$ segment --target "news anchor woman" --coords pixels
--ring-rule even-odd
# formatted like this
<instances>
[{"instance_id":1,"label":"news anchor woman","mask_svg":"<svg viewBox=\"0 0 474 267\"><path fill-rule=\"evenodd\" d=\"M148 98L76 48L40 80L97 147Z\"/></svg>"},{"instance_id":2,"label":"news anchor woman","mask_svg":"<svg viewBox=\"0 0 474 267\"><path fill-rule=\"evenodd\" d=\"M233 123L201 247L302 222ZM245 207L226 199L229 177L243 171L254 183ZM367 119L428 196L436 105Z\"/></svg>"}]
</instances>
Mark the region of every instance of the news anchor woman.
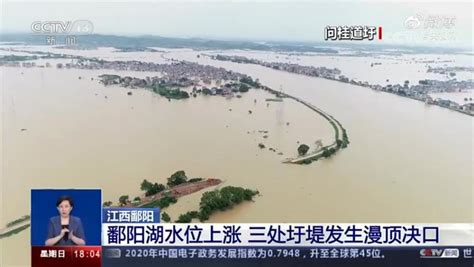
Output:
<instances>
[{"instance_id":1,"label":"news anchor woman","mask_svg":"<svg viewBox=\"0 0 474 267\"><path fill-rule=\"evenodd\" d=\"M57 199L56 206L60 216L51 217L49 222L47 239L45 242L45 246L52 246L57 245L62 246L81 245L85 245L85 239L83 226L80 218L72 216L71 212L74 206L73 199L68 196L64 196Z\"/></svg>"}]
</instances>

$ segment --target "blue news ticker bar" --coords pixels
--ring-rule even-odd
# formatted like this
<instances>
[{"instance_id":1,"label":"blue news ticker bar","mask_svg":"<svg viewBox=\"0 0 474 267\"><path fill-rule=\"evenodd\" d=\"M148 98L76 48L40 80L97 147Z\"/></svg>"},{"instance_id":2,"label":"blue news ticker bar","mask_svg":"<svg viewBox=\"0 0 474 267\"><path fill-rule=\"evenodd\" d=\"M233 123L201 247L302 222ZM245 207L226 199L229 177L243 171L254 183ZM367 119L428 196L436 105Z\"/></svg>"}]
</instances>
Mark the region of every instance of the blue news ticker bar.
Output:
<instances>
[{"instance_id":1,"label":"blue news ticker bar","mask_svg":"<svg viewBox=\"0 0 474 267\"><path fill-rule=\"evenodd\" d=\"M290 266L307 267L321 266L328 267L334 267L349 266L353 267L408 266L412 267L421 266L439 267L449 266L472 267L473 262L472 253L473 247L462 246L442 247L232 247L228 246L210 247L115 247L103 246L103 267L130 267L153 266L182 267L188 266L199 267L235 267L239 266L254 267L286 267ZM234 256L239 254L239 249L249 251L262 249L266 256L262 258L250 258L248 253L246 258L219 258L219 250L226 250L226 254L231 250L236 250ZM188 257L193 249L198 251L204 249L206 253L213 249L215 258L199 258L199 252L195 253L193 257ZM335 257L335 251L344 251L349 250L349 258ZM168 256L171 250L174 258L170 258L163 255L165 250ZM151 250L156 250L158 256L153 257ZM451 256L446 258L440 255ZM350 256L354 254L359 256Z\"/></svg>"},{"instance_id":2,"label":"blue news ticker bar","mask_svg":"<svg viewBox=\"0 0 474 267\"><path fill-rule=\"evenodd\" d=\"M143 208L123 207L117 208L102 208L102 223L160 223L160 208Z\"/></svg>"}]
</instances>

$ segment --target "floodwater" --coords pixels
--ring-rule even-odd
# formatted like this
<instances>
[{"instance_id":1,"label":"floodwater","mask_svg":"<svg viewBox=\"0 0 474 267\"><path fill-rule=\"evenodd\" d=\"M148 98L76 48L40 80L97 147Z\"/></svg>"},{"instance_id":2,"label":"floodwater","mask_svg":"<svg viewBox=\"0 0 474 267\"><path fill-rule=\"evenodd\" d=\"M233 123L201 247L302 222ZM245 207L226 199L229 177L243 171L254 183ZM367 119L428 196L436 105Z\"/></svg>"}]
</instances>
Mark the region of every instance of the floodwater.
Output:
<instances>
[{"instance_id":1,"label":"floodwater","mask_svg":"<svg viewBox=\"0 0 474 267\"><path fill-rule=\"evenodd\" d=\"M180 53L170 53L166 57L195 61L245 73L259 78L261 82L274 88L280 87L287 93L305 99L335 116L347 129L351 143L348 149L344 150L332 160L330 170L325 169L327 162L314 165L317 170L313 177L321 177L313 191L325 197L319 199L315 207L313 220L360 221L400 221L473 222L473 146L472 117L435 106L428 106L421 102L365 88L337 82L278 71L256 65L217 61L204 57L197 58L194 52ZM422 66L415 67L425 71L414 72L409 69L394 76L414 81L422 79L426 73L426 60L443 60L443 56L437 54L434 59L428 55L421 55L418 60ZM470 58L448 57L452 65L465 66ZM369 73L372 67L361 64L354 67L360 71L364 70ZM312 57L312 62L308 60L307 65L322 66L317 57ZM338 189L333 191L333 197L326 197L326 189L332 190L336 184ZM250 58L255 53L247 52L242 54ZM388 68L384 76L392 74ZM408 65L416 64L411 61L406 61Z\"/></svg>"},{"instance_id":2,"label":"floodwater","mask_svg":"<svg viewBox=\"0 0 474 267\"><path fill-rule=\"evenodd\" d=\"M224 184L257 189L262 193L254 202L244 203L231 210L212 215L211 222L473 222L472 117L435 106L428 106L420 102L356 86L272 70L259 66L216 61L196 56L199 52L180 50L166 53L166 57L193 61L220 66L259 78L262 83L313 103L338 119L347 130L351 144L332 158L307 165L289 165L280 163L286 158L295 156L298 141L312 145L319 139L328 144L333 135L331 126L315 113L294 101L271 102L267 108L265 100L269 95L262 91L251 91L240 98L200 97L171 102L148 91L102 86L94 78L103 73L118 73L106 70L58 70L54 68L2 68L3 118L2 225L29 212L29 192L31 188L103 188L103 199L116 201L120 195L129 194L131 198L139 194L139 185L143 178L163 183L174 171L183 169L191 177L215 177L225 180ZM7 266L23 266L29 263L23 254L29 247L29 232L25 231L3 241L3 263ZM182 198L166 210L174 220L179 214L198 208L200 192ZM116 53L105 50L76 51L85 55L128 58L141 55L149 61L163 62L160 52L146 58L145 52ZM283 155L257 147L260 142L281 151ZM425 73L407 71L406 76L424 77ZM309 64L317 65L318 57L311 57ZM260 130L268 130L268 138L264 138ZM15 205L9 205L9 200L15 200ZM405 77L401 72L396 77Z\"/></svg>"},{"instance_id":3,"label":"floodwater","mask_svg":"<svg viewBox=\"0 0 474 267\"><path fill-rule=\"evenodd\" d=\"M275 198L293 195L303 201L307 201L309 193L297 194L304 189L298 182L313 183L310 169L298 166L290 166L280 163L287 157L296 157L298 141L314 146L314 142L321 138L328 145L333 137L332 127L321 117L295 101L269 102L268 108L265 99L273 96L263 91L252 91L239 98L228 99L218 96L207 97L203 96L180 101L169 101L148 91L139 89L133 90L117 87L105 87L92 79L102 72L83 70L60 70L53 68L2 68L4 111L3 151L4 165L2 185L3 200L15 200L15 205L8 205L9 201L2 201L2 225L29 212L30 188L103 188L103 199L116 201L120 195L129 194L132 198L140 194L139 187L143 179L166 183L165 178L178 170L185 170L190 177L218 177L226 182L221 186L232 185L261 190L262 196L257 199L267 209L275 205ZM27 249L29 242L29 231L24 232L4 240L4 255L18 255L18 247ZM250 214L244 209L238 209L229 214L231 221L279 221L278 217L257 218L259 211ZM21 257L15 259L8 257L6 261L7 265L24 263ZM185 208L195 210L201 193L197 193L195 203ZM179 209L169 214L176 220L179 215ZM287 188L294 188L292 195L284 192ZM266 145L266 149L257 148L260 142ZM310 207L300 210L302 217ZM277 152L269 151L269 147L275 148ZM134 95L128 96L130 90Z\"/></svg>"}]
</instances>

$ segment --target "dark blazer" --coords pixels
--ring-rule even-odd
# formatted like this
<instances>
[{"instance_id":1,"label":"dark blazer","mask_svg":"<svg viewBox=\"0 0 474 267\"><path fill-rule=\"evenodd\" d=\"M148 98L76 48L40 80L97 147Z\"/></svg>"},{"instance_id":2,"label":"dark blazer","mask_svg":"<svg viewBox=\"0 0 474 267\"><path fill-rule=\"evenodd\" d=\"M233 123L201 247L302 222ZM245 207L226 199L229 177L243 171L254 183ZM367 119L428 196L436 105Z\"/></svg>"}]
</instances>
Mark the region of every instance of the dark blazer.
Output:
<instances>
[{"instance_id":1,"label":"dark blazer","mask_svg":"<svg viewBox=\"0 0 474 267\"><path fill-rule=\"evenodd\" d=\"M68 230L73 232L73 235L84 240L85 238L83 226L81 221L79 217L70 216ZM48 226L48 232L47 239L55 237L59 235L62 229L60 216L54 216L56 217L51 217ZM65 246L72 245L76 245L72 240L68 239L68 234L66 233L64 238L54 245L60 245Z\"/></svg>"}]
</instances>

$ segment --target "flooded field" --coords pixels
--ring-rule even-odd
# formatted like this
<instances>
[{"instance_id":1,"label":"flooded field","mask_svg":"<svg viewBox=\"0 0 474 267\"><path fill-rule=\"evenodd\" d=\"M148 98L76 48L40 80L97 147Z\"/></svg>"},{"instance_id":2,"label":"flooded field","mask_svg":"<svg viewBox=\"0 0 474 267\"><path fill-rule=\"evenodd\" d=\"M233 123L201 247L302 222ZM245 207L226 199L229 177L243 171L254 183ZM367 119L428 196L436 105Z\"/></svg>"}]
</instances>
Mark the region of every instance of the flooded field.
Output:
<instances>
[{"instance_id":1,"label":"flooded field","mask_svg":"<svg viewBox=\"0 0 474 267\"><path fill-rule=\"evenodd\" d=\"M347 130L351 144L332 158L307 165L281 164L285 158L296 156L297 142L311 144L320 139L328 144L333 136L332 128L322 117L294 101L266 102L270 95L260 90L251 90L240 98L208 97L203 96L177 101L169 101L149 91L138 89L132 90L115 86L106 87L98 83L97 76L104 73L121 73L107 70L59 70L55 68L1 68L3 123L2 225L29 212L29 193L31 188L103 188L103 200L117 201L119 195L128 194L132 197L140 194L139 185L143 179L164 183L166 178L176 170L185 170L189 177L214 177L224 180L223 185L235 185L260 190L255 202L245 203L231 210L213 215L209 222L472 222L473 209L472 142L472 117L435 106L427 106L420 102L347 84L277 71L260 66L217 61L197 56L200 52L190 50L120 53L108 48L95 50L60 50L66 52L112 60L134 59L162 63L171 58L188 60L241 72L259 79L264 84L310 102L337 118ZM366 76L371 63L381 59L340 57L329 60L319 56L291 57L296 62L329 67L340 66L342 70L363 80L374 76L373 81L384 81L389 77L394 82L429 78L423 63L413 64L413 70L393 59L384 61L380 75ZM7 266L25 266L29 261L20 256L21 248L29 247L29 232L25 231L2 241ZM201 192L181 198L166 210L174 220L179 214L198 208ZM126 73L121 74L142 78L153 73ZM243 55L256 58L256 52L238 52ZM284 56L273 54L267 57L277 60ZM283 155L267 150L271 146ZM262 150L257 145L261 142L267 146ZM265 139L260 131L269 131ZM330 61L341 65L326 65ZM13 198L16 205L9 205Z\"/></svg>"}]
</instances>

